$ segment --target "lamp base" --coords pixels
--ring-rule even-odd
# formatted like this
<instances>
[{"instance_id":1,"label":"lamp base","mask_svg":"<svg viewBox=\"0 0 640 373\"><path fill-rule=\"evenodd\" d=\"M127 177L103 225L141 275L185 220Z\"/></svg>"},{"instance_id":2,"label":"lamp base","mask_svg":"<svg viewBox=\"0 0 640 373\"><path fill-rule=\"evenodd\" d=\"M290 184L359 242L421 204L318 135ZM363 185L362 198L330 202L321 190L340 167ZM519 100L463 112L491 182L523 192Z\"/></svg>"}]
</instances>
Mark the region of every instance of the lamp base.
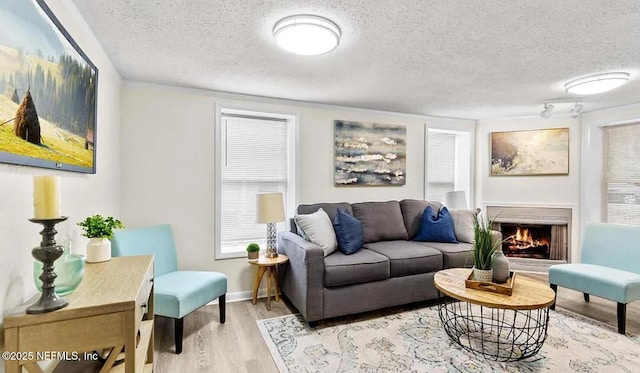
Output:
<instances>
[{"instance_id":1,"label":"lamp base","mask_svg":"<svg viewBox=\"0 0 640 373\"><path fill-rule=\"evenodd\" d=\"M270 258L274 258L278 257L278 253L276 252L267 252L265 255L265 257Z\"/></svg>"}]
</instances>

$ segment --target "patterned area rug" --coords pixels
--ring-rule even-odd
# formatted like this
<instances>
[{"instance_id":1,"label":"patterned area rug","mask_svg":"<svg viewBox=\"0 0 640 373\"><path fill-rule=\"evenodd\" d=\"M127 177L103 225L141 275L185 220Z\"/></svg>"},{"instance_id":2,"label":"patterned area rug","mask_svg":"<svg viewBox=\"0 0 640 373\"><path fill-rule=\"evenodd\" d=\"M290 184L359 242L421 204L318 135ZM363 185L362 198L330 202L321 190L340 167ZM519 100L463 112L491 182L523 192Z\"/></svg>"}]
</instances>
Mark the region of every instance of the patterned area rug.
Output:
<instances>
[{"instance_id":1,"label":"patterned area rug","mask_svg":"<svg viewBox=\"0 0 640 373\"><path fill-rule=\"evenodd\" d=\"M489 372L640 372L640 337L619 335L612 327L564 310L551 311L547 338L540 352L533 357L516 362L499 362L486 360L482 357L466 351L453 342L442 328L436 306L425 308L383 314L375 318L359 316L344 317L327 321L321 321L317 327L309 328L300 315L292 315L257 321L264 339L280 372Z\"/></svg>"}]
</instances>

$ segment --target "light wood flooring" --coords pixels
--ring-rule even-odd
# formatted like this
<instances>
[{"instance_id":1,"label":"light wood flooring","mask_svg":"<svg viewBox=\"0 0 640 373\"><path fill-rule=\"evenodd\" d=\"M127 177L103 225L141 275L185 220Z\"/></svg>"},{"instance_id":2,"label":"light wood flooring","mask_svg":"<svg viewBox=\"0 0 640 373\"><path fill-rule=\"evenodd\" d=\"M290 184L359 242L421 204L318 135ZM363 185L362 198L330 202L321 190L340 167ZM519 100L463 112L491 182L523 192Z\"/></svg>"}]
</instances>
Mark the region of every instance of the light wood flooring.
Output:
<instances>
[{"instance_id":1,"label":"light wood flooring","mask_svg":"<svg viewBox=\"0 0 640 373\"><path fill-rule=\"evenodd\" d=\"M207 306L185 317L183 351L179 356L174 353L173 320L157 317L155 323L155 349L156 373L189 372L277 372L276 367L258 329L256 320L286 315L296 312L284 299L277 303L272 301L272 309L268 312L265 299L260 299L256 306L249 300L227 304L226 324L219 324L218 306ZM592 296L590 303L584 302L582 293L559 287L557 303L558 307L601 321L617 329L616 303ZM640 301L627 305L627 334L640 335ZM523 275L547 282L547 277L543 275ZM434 305L433 301L422 304L416 304L415 307ZM86 366L82 372L99 371ZM59 366L56 372L66 372L69 370L58 370L65 366Z\"/></svg>"}]
</instances>

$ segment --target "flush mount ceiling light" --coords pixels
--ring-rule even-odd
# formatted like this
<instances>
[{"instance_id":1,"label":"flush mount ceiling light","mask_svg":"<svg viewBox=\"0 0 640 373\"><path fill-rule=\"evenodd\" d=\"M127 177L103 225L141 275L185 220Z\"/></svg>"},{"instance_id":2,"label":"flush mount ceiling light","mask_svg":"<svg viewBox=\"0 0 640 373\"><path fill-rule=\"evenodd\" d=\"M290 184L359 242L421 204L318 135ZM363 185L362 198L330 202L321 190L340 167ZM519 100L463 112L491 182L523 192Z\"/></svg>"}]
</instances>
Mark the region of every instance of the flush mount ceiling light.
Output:
<instances>
[{"instance_id":1,"label":"flush mount ceiling light","mask_svg":"<svg viewBox=\"0 0 640 373\"><path fill-rule=\"evenodd\" d=\"M280 47L290 52L302 55L317 55L329 52L336 48L339 43L341 35L339 27L333 22L329 20L318 16L308 15L294 15L280 20L275 25L273 31L274 38Z\"/></svg>"},{"instance_id":2,"label":"flush mount ceiling light","mask_svg":"<svg viewBox=\"0 0 640 373\"><path fill-rule=\"evenodd\" d=\"M609 73L597 74L576 79L565 84L565 91L572 94L587 95L597 94L612 90L627 83L629 79L629 74L622 72L615 72L613 73Z\"/></svg>"},{"instance_id":3,"label":"flush mount ceiling light","mask_svg":"<svg viewBox=\"0 0 640 373\"><path fill-rule=\"evenodd\" d=\"M541 117L545 119L549 119L551 117L553 109L554 109L554 105L550 104L544 104L544 109L540 114Z\"/></svg>"}]
</instances>

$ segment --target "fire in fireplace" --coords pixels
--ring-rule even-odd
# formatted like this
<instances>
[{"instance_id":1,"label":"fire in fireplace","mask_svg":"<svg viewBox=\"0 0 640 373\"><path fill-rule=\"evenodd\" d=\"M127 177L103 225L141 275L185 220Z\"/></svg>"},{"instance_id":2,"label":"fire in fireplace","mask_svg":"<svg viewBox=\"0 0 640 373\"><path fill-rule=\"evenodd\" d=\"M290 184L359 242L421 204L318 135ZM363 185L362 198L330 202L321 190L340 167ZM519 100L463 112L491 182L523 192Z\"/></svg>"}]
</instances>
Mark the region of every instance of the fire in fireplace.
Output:
<instances>
[{"instance_id":1,"label":"fire in fireplace","mask_svg":"<svg viewBox=\"0 0 640 373\"><path fill-rule=\"evenodd\" d=\"M501 229L504 239L502 245L504 254L509 257L543 259L550 259L550 251L552 230L551 225L530 225L501 223Z\"/></svg>"}]
</instances>

